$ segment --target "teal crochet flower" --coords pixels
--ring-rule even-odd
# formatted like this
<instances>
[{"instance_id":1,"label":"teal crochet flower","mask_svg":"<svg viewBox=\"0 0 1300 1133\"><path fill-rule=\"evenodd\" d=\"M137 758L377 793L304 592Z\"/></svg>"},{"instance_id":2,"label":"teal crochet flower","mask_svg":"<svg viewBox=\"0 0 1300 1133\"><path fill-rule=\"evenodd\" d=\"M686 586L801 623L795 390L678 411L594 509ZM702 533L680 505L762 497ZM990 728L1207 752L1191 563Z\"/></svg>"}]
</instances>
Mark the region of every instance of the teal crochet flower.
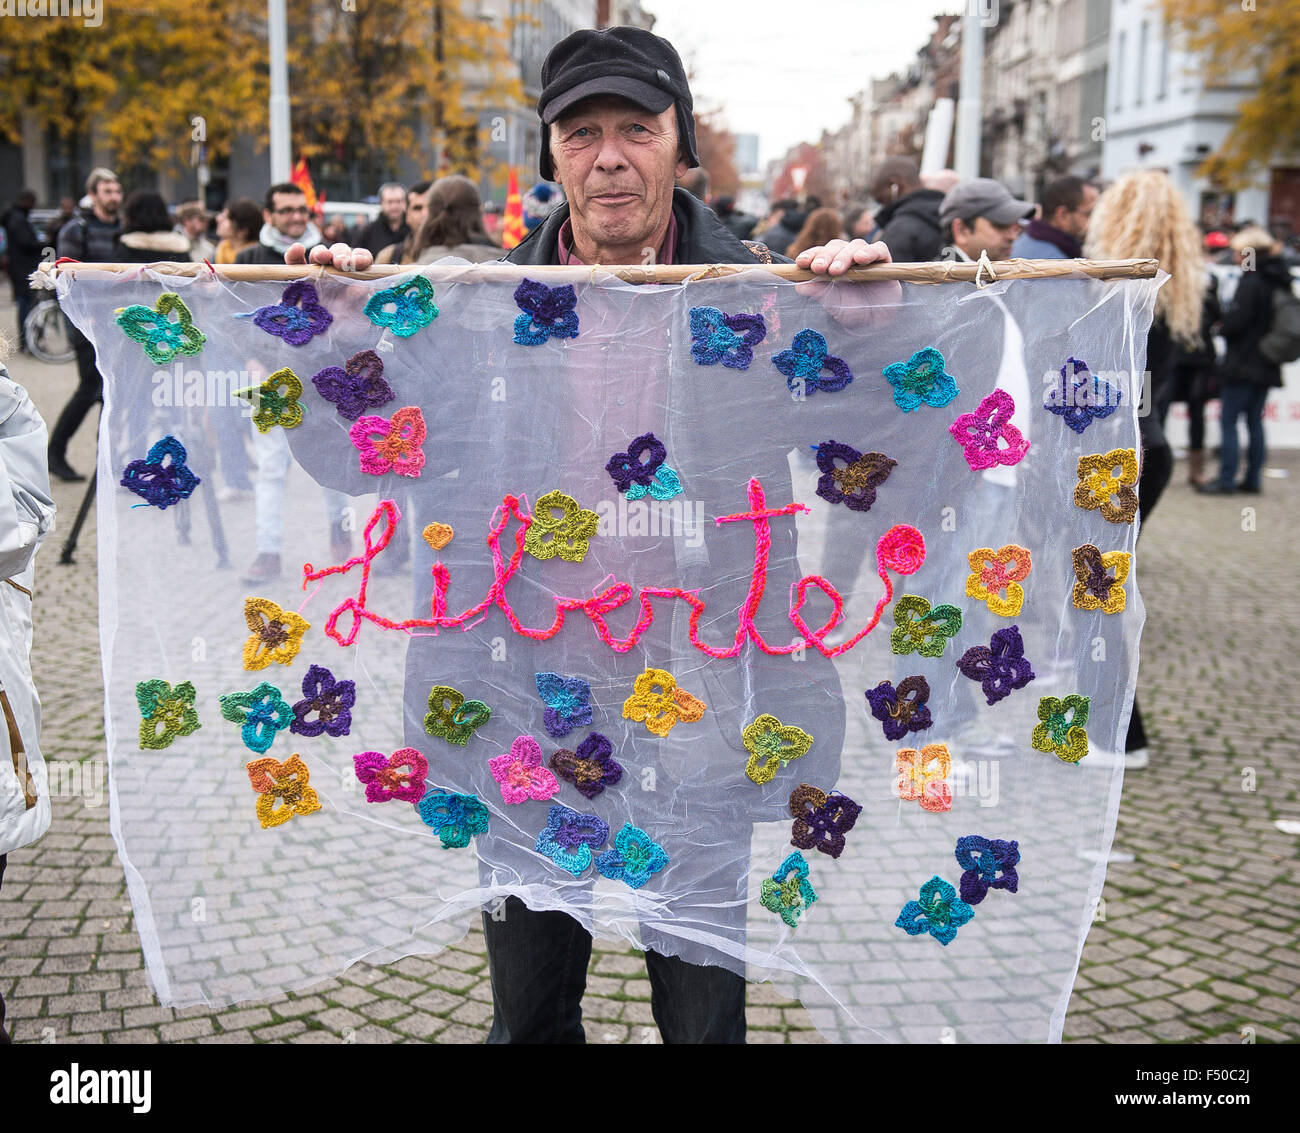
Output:
<instances>
[{"instance_id":1,"label":"teal crochet flower","mask_svg":"<svg viewBox=\"0 0 1300 1133\"><path fill-rule=\"evenodd\" d=\"M807 879L810 869L802 854L796 851L787 856L772 876L762 880L760 902L764 907L777 914L789 927L797 927L806 910L817 900L817 894Z\"/></svg>"},{"instance_id":2,"label":"teal crochet flower","mask_svg":"<svg viewBox=\"0 0 1300 1133\"><path fill-rule=\"evenodd\" d=\"M251 691L227 694L219 697L221 714L224 719L241 725L241 736L246 745L255 752L262 755L269 749L279 731L289 727L295 718L292 708L283 698L279 689L263 681Z\"/></svg>"},{"instance_id":3,"label":"teal crochet flower","mask_svg":"<svg viewBox=\"0 0 1300 1133\"><path fill-rule=\"evenodd\" d=\"M469 845L471 837L487 832L490 816L488 809L475 795L453 793L442 791L430 791L415 805L421 819L437 833L444 849L463 848Z\"/></svg>"},{"instance_id":4,"label":"teal crochet flower","mask_svg":"<svg viewBox=\"0 0 1300 1133\"><path fill-rule=\"evenodd\" d=\"M434 287L424 275L417 275L402 284L376 292L365 304L364 313L376 325L388 328L401 337L408 337L430 324L440 312L434 303Z\"/></svg>"},{"instance_id":5,"label":"teal crochet flower","mask_svg":"<svg viewBox=\"0 0 1300 1133\"><path fill-rule=\"evenodd\" d=\"M913 936L929 933L945 947L955 939L958 929L973 918L975 909L958 897L954 887L936 875L920 888L919 900L911 900L906 903L895 922L896 926Z\"/></svg>"},{"instance_id":6,"label":"teal crochet flower","mask_svg":"<svg viewBox=\"0 0 1300 1133\"><path fill-rule=\"evenodd\" d=\"M935 408L946 406L956 397L959 391L954 378L946 372L946 362L940 351L932 347L926 347L914 353L906 363L896 362L885 367L882 373L894 388L894 399L899 408L905 411L916 410L923 402Z\"/></svg>"},{"instance_id":7,"label":"teal crochet flower","mask_svg":"<svg viewBox=\"0 0 1300 1133\"><path fill-rule=\"evenodd\" d=\"M169 363L179 354L192 355L199 354L207 337L193 325L191 312L177 294L168 292L160 295L152 309L139 303L115 311L115 320L127 336L141 344L150 359L161 366ZM168 317L173 311L178 319L174 322Z\"/></svg>"},{"instance_id":8,"label":"teal crochet flower","mask_svg":"<svg viewBox=\"0 0 1300 1133\"><path fill-rule=\"evenodd\" d=\"M639 889L656 873L665 868L669 862L668 854L642 830L626 822L614 839L614 848L596 857L595 866L601 875L614 880L621 880L634 889Z\"/></svg>"}]
</instances>

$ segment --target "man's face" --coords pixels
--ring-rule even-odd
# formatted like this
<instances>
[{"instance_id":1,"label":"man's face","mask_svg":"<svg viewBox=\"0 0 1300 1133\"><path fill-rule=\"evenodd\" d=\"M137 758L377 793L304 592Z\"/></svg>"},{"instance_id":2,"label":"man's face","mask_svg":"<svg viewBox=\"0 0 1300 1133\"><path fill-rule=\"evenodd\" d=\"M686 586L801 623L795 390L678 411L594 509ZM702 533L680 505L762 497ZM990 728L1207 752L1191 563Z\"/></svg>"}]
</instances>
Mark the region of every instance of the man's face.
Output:
<instances>
[{"instance_id":1,"label":"man's face","mask_svg":"<svg viewBox=\"0 0 1300 1133\"><path fill-rule=\"evenodd\" d=\"M302 193L275 192L272 196L272 210L264 210L264 219L285 237L296 240L305 233L310 216L305 197Z\"/></svg>"},{"instance_id":2,"label":"man's face","mask_svg":"<svg viewBox=\"0 0 1300 1133\"><path fill-rule=\"evenodd\" d=\"M182 222L182 226L188 237L192 240L206 234L208 223L206 217L199 215L189 215Z\"/></svg>"},{"instance_id":3,"label":"man's face","mask_svg":"<svg viewBox=\"0 0 1300 1133\"><path fill-rule=\"evenodd\" d=\"M122 190L119 181L101 180L96 185L93 195L94 205L99 212L110 217L115 216L119 210L122 202Z\"/></svg>"},{"instance_id":4,"label":"man's face","mask_svg":"<svg viewBox=\"0 0 1300 1133\"><path fill-rule=\"evenodd\" d=\"M399 189L386 189L381 193L380 202L381 212L390 227L395 228L400 225L406 205L407 194Z\"/></svg>"},{"instance_id":5,"label":"man's face","mask_svg":"<svg viewBox=\"0 0 1300 1133\"><path fill-rule=\"evenodd\" d=\"M1097 189L1088 184L1083 187L1083 195L1077 208L1070 210L1063 208L1058 208L1051 223L1059 230L1065 232L1079 241L1083 241L1087 233L1088 224L1099 195Z\"/></svg>"},{"instance_id":6,"label":"man's face","mask_svg":"<svg viewBox=\"0 0 1300 1133\"><path fill-rule=\"evenodd\" d=\"M428 198L428 192L422 193L409 192L406 196L406 210L405 219L408 229L413 233L418 232L427 212Z\"/></svg>"},{"instance_id":7,"label":"man's face","mask_svg":"<svg viewBox=\"0 0 1300 1133\"><path fill-rule=\"evenodd\" d=\"M1007 225L995 225L988 218L981 216L974 219L969 225L959 219L953 223L954 243L973 260L978 260L982 252L986 251L990 260L1003 260L1009 258L1012 244L1021 231L1021 226L1017 221Z\"/></svg>"},{"instance_id":8,"label":"man's face","mask_svg":"<svg viewBox=\"0 0 1300 1133\"><path fill-rule=\"evenodd\" d=\"M687 164L679 158L675 111L672 106L657 115L619 98L595 98L582 101L551 125L552 156L558 180L566 191L575 238L602 248L636 248L650 247L668 221L675 180L687 171Z\"/></svg>"}]
</instances>

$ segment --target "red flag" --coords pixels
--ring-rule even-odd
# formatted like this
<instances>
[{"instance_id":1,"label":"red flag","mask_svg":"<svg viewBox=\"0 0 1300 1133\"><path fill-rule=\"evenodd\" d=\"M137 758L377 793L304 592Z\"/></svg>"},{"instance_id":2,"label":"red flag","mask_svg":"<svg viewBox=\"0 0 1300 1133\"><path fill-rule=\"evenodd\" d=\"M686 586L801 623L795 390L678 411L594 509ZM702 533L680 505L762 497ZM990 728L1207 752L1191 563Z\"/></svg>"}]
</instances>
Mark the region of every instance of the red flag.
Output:
<instances>
[{"instance_id":1,"label":"red flag","mask_svg":"<svg viewBox=\"0 0 1300 1133\"><path fill-rule=\"evenodd\" d=\"M290 179L291 183L302 189L307 201L308 208L314 213L317 208L317 195L309 172L307 163L305 158L300 158L293 168Z\"/></svg>"},{"instance_id":2,"label":"red flag","mask_svg":"<svg viewBox=\"0 0 1300 1133\"><path fill-rule=\"evenodd\" d=\"M519 191L517 171L512 165L509 171L508 187L502 233L502 245L507 251L518 245L524 238L526 234L523 221L521 196Z\"/></svg>"}]
</instances>

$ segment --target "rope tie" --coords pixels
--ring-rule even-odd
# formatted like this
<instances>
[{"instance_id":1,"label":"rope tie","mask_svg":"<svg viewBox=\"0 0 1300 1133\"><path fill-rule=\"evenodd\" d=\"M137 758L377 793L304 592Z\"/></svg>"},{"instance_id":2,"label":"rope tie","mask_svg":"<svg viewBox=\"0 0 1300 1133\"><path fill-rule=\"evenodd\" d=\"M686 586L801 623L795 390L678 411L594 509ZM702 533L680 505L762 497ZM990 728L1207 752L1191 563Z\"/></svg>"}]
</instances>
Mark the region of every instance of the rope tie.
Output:
<instances>
[{"instance_id":1,"label":"rope tie","mask_svg":"<svg viewBox=\"0 0 1300 1133\"><path fill-rule=\"evenodd\" d=\"M977 269L974 282L978 289L982 289L990 283L995 282L997 278L992 265L988 258L986 249L981 251L977 265ZM981 277L986 269L989 278L987 282L982 282Z\"/></svg>"}]
</instances>

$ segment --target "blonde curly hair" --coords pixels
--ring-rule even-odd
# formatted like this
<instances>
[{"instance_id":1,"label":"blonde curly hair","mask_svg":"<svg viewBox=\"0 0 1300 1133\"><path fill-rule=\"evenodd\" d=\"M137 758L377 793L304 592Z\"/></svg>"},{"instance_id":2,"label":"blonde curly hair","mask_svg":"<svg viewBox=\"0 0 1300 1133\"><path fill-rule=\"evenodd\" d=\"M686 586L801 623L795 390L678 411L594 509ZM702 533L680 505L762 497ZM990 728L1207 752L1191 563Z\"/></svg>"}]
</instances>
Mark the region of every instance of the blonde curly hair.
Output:
<instances>
[{"instance_id":1,"label":"blonde curly hair","mask_svg":"<svg viewBox=\"0 0 1300 1133\"><path fill-rule=\"evenodd\" d=\"M1158 291L1154 315L1163 319L1174 339L1187 346L1199 344L1204 293L1207 283L1199 233L1179 192L1166 174L1158 170L1137 170L1124 173L1100 195L1090 219L1084 254L1093 259L1155 258L1170 278Z\"/></svg>"}]
</instances>

